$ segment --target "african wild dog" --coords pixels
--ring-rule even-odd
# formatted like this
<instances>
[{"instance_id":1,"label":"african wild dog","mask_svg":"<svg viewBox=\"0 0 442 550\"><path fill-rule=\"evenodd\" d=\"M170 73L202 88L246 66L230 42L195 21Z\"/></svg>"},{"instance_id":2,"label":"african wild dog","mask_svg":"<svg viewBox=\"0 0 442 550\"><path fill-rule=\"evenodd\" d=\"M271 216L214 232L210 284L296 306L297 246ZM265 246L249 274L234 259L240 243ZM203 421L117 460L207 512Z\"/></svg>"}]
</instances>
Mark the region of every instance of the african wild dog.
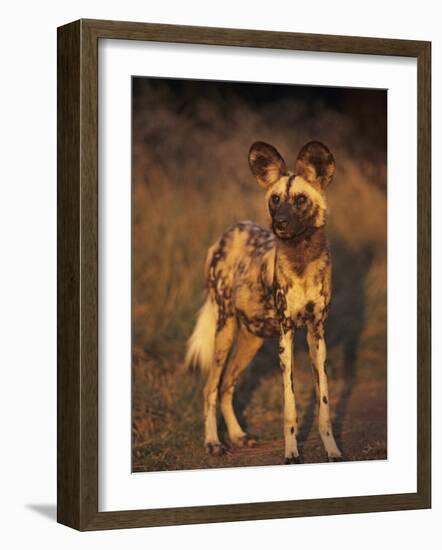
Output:
<instances>
[{"instance_id":1,"label":"african wild dog","mask_svg":"<svg viewBox=\"0 0 442 550\"><path fill-rule=\"evenodd\" d=\"M284 419L285 463L301 463L297 442L298 429L292 368L292 352L294 331L304 324L307 328L307 338L319 408L319 431L329 459L338 459L341 455L333 436L329 405L324 328L331 292L331 265L325 230L326 216L325 189L332 180L336 162L327 147L319 142L310 142L302 148L296 160L294 172L288 171L284 160L273 146L262 142L255 142L249 152L249 165L260 186L266 190L266 201L271 219L271 231L249 221L238 223L229 228L224 234L208 251L205 268L208 290L206 301L200 311L194 331L189 340L186 358L186 364L196 363L209 372L204 392L205 446L209 453L217 455L226 451L217 434L216 409L218 394L230 441L235 446L253 445L255 441L239 426L232 403L235 384L260 347L265 337L279 335L279 359L284 389Z\"/></svg>"}]
</instances>

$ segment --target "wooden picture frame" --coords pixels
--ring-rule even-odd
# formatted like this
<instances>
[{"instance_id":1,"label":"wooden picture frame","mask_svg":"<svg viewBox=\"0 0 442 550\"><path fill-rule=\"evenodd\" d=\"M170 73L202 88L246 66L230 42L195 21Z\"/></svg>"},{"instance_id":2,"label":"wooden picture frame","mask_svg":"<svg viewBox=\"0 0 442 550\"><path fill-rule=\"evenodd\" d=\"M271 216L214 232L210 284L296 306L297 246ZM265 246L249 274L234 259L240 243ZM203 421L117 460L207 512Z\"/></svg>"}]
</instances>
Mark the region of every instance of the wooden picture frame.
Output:
<instances>
[{"instance_id":1,"label":"wooden picture frame","mask_svg":"<svg viewBox=\"0 0 442 550\"><path fill-rule=\"evenodd\" d=\"M431 435L430 326L431 306L430 237L431 95L431 46L430 42L324 35L320 35L93 20L80 20L58 28L58 412L58 522L80 530L91 530L338 514L427 508L431 506ZM412 493L223 505L107 512L98 512L98 186L97 158L98 154L98 42L100 38L310 51L411 57L417 59L418 83L417 203L418 219L418 236L417 403L417 493Z\"/></svg>"}]
</instances>

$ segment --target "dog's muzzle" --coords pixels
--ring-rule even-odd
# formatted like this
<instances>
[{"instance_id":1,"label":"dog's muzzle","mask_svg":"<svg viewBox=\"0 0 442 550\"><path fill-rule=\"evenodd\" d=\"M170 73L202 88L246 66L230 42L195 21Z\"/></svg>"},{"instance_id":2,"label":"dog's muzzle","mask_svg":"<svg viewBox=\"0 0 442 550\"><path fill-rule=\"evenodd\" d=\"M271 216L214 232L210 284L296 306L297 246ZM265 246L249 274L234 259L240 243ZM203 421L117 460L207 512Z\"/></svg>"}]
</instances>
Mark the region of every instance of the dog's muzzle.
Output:
<instances>
[{"instance_id":1,"label":"dog's muzzle","mask_svg":"<svg viewBox=\"0 0 442 550\"><path fill-rule=\"evenodd\" d=\"M289 204L284 203L273 213L272 220L272 224L273 230L276 234L282 238L286 238L290 237L293 231L293 213L291 208Z\"/></svg>"}]
</instances>

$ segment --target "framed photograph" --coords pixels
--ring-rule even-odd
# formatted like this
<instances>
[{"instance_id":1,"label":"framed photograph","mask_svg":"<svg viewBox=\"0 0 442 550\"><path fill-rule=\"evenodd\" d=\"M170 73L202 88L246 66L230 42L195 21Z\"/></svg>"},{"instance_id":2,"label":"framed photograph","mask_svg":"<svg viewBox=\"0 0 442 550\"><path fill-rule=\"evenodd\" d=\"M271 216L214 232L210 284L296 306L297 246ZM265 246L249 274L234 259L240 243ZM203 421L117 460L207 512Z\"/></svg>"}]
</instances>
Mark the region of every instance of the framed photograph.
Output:
<instances>
[{"instance_id":1,"label":"framed photograph","mask_svg":"<svg viewBox=\"0 0 442 550\"><path fill-rule=\"evenodd\" d=\"M89 20L80 20L58 28L58 522L80 530L91 530L427 508L431 507L430 396L430 271L431 47L430 42Z\"/></svg>"}]
</instances>

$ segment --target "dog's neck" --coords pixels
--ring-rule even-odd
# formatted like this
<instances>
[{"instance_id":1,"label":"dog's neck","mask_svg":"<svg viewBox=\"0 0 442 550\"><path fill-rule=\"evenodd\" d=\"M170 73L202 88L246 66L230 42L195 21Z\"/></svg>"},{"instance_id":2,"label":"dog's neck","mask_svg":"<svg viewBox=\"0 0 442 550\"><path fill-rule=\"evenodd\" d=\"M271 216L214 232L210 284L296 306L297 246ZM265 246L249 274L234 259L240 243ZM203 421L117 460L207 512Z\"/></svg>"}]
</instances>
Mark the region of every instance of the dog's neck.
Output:
<instances>
[{"instance_id":1,"label":"dog's neck","mask_svg":"<svg viewBox=\"0 0 442 550\"><path fill-rule=\"evenodd\" d=\"M325 225L318 228L313 228L302 234L291 239L284 240L276 237L276 265L280 267L283 273L293 273L300 277L310 263L318 258L328 250L326 236Z\"/></svg>"}]
</instances>

